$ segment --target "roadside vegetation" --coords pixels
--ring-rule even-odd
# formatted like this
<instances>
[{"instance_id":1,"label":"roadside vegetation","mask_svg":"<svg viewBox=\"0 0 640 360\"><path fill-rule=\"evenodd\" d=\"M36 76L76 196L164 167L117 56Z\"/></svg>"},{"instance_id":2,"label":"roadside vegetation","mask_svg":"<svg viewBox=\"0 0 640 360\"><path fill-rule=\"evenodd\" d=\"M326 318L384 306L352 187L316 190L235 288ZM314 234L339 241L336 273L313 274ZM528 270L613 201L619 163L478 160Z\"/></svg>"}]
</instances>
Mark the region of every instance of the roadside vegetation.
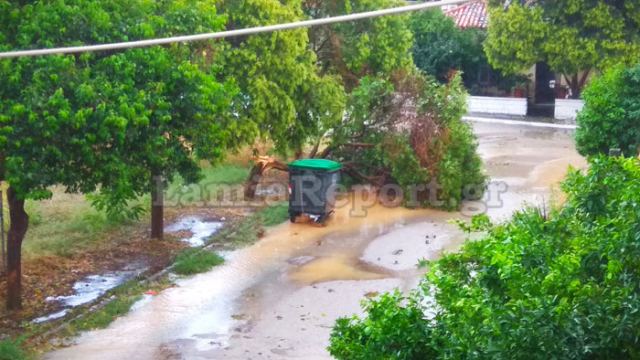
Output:
<instances>
[{"instance_id":1,"label":"roadside vegetation","mask_svg":"<svg viewBox=\"0 0 640 360\"><path fill-rule=\"evenodd\" d=\"M640 155L640 64L634 67L626 68L619 66L611 69L592 81L583 93L585 108L578 114L577 121L579 126L576 132L577 149L582 155L589 156L600 154L607 154L611 151L615 151L626 157L635 157Z\"/></svg>"},{"instance_id":2,"label":"roadside vegetation","mask_svg":"<svg viewBox=\"0 0 640 360\"><path fill-rule=\"evenodd\" d=\"M491 359L549 359L549 353L560 359L617 359L636 358L640 350L640 297L639 248L640 216L636 206L640 203L640 159L596 157L591 160L587 173L572 172L562 186L568 197L565 205L549 214L534 208L523 210L506 223L491 226L485 221L476 221L468 230L488 230L488 235L480 240L468 242L459 253L452 254L431 263L429 271L421 285L407 296L396 291L364 302L365 316L339 319L333 329L329 351L338 359L392 358L397 359L458 359L462 358Z\"/></svg>"},{"instance_id":3,"label":"roadside vegetation","mask_svg":"<svg viewBox=\"0 0 640 360\"><path fill-rule=\"evenodd\" d=\"M175 273L182 275L190 275L205 272L209 270L213 267L221 264L224 262L224 258L212 251L206 249L192 248L184 250L177 256L172 268Z\"/></svg>"},{"instance_id":4,"label":"roadside vegetation","mask_svg":"<svg viewBox=\"0 0 640 360\"><path fill-rule=\"evenodd\" d=\"M138 279L134 279L114 289L108 293L108 302L97 310L88 312L70 322L66 327L65 332L68 335L75 335L82 331L105 328L118 317L129 312L133 304L142 298L143 294L148 291L158 291L170 285L166 279L160 279L159 281L149 284L141 284Z\"/></svg>"},{"instance_id":5,"label":"roadside vegetation","mask_svg":"<svg viewBox=\"0 0 640 360\"><path fill-rule=\"evenodd\" d=\"M0 340L0 360L27 360L32 358L22 349L22 342L20 341L6 339L4 340Z\"/></svg>"},{"instance_id":6,"label":"roadside vegetation","mask_svg":"<svg viewBox=\"0 0 640 360\"><path fill-rule=\"evenodd\" d=\"M257 241L260 237L264 235L265 227L277 225L289 219L288 210L288 203L275 203L267 206L258 210L250 215L224 227L211 238L210 242L214 247L225 248L235 248L249 245Z\"/></svg>"}]
</instances>

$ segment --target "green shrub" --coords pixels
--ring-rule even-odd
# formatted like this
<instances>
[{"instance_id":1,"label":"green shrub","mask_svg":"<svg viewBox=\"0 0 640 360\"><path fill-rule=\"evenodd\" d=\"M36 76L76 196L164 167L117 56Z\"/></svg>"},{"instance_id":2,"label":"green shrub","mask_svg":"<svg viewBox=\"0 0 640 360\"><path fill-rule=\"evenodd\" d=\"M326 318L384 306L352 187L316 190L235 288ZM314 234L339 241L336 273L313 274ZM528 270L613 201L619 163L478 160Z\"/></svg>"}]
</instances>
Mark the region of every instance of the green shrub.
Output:
<instances>
[{"instance_id":1,"label":"green shrub","mask_svg":"<svg viewBox=\"0 0 640 360\"><path fill-rule=\"evenodd\" d=\"M0 360L25 360L29 358L25 352L22 348L20 341L14 341L7 339L0 341Z\"/></svg>"},{"instance_id":2,"label":"green shrub","mask_svg":"<svg viewBox=\"0 0 640 360\"><path fill-rule=\"evenodd\" d=\"M438 165L438 172L437 176L438 182L442 188L440 199L445 201L443 207L450 210L457 209L463 199L470 200L476 200L482 197L482 192L486 179L482 167L482 161L476 152L477 148L477 143L476 138L470 126L462 121L452 121L449 125L449 136L448 143L444 151L444 155ZM478 190L473 193L473 189Z\"/></svg>"},{"instance_id":3,"label":"green shrub","mask_svg":"<svg viewBox=\"0 0 640 360\"><path fill-rule=\"evenodd\" d=\"M578 151L583 155L608 154L610 150L615 148L620 149L625 156L632 157L638 154L640 143L640 65L627 69L620 67L613 68L591 82L582 94L585 104L583 110L578 114L577 121L579 126L576 132L576 139Z\"/></svg>"},{"instance_id":4,"label":"green shrub","mask_svg":"<svg viewBox=\"0 0 640 360\"><path fill-rule=\"evenodd\" d=\"M288 203L284 202L270 205L264 208L259 210L256 214L260 219L261 224L264 226L272 226L277 225L289 219L288 208Z\"/></svg>"},{"instance_id":5,"label":"green shrub","mask_svg":"<svg viewBox=\"0 0 640 360\"><path fill-rule=\"evenodd\" d=\"M633 159L598 157L593 159L588 173L572 172L563 186L569 197L565 206L547 216L537 209L528 209L517 214L507 223L490 227L487 236L481 240L467 243L459 253L449 255L432 263L429 272L417 290L406 296L386 295L365 304L365 318L339 319L334 328L329 349L332 355L340 359L550 359L632 359L640 356L640 161ZM489 224L485 221L480 221L482 230Z\"/></svg>"},{"instance_id":6,"label":"green shrub","mask_svg":"<svg viewBox=\"0 0 640 360\"><path fill-rule=\"evenodd\" d=\"M203 249L193 248L183 250L178 256L177 255L173 268L174 272L181 275L188 275L205 272L209 270L213 267L221 264L225 261L222 257L215 253Z\"/></svg>"},{"instance_id":7,"label":"green shrub","mask_svg":"<svg viewBox=\"0 0 640 360\"><path fill-rule=\"evenodd\" d=\"M486 33L476 29L461 29L456 26L453 20L438 9L417 12L411 16L410 26L414 36L413 55L414 62L418 68L434 76L440 81L448 81L450 69L458 69L470 74L469 80L477 80L472 78L477 75L479 65L488 64L483 49L483 43Z\"/></svg>"},{"instance_id":8,"label":"green shrub","mask_svg":"<svg viewBox=\"0 0 640 360\"><path fill-rule=\"evenodd\" d=\"M425 359L434 356L433 347L430 343L432 330L423 319L424 315L420 308L419 304L411 303L407 306L396 306L404 301L404 297L398 292L381 295L378 299L364 303L364 308L367 313L367 318L360 320L356 318L344 318L338 319L332 333L329 351L338 358L354 360L379 359ZM415 297L408 300L416 301ZM408 342L412 346L407 346Z\"/></svg>"}]
</instances>

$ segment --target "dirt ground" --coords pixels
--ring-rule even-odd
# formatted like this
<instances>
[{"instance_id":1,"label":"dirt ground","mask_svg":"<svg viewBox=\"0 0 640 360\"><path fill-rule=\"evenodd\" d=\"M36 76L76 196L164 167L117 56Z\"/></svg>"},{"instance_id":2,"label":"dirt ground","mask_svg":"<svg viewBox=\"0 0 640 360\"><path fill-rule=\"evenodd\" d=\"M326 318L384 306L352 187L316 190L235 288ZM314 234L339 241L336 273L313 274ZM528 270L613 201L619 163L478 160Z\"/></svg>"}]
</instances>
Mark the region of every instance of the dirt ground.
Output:
<instances>
[{"instance_id":1,"label":"dirt ground","mask_svg":"<svg viewBox=\"0 0 640 360\"><path fill-rule=\"evenodd\" d=\"M118 319L106 329L85 333L75 340L75 345L44 355L45 359L119 359L127 357L139 359L289 359L293 358L326 359L330 330L336 318L361 313L360 300L394 289L407 291L416 286L425 270L415 266L420 259L436 259L446 252L456 250L465 240L465 236L447 221L453 218L467 218L468 212L485 212L496 221L504 220L524 205L546 206L562 199L556 184L565 176L569 164L581 169L586 163L575 151L571 133L561 130L476 123L474 127L479 139L479 150L496 189L481 203L467 204L460 213L368 206L365 216L353 216L353 202L338 208L326 227L321 228L300 224L283 224L270 229L260 241L253 245L227 254L225 264L206 273L179 280L177 285L144 302L127 315Z\"/></svg>"}]
</instances>

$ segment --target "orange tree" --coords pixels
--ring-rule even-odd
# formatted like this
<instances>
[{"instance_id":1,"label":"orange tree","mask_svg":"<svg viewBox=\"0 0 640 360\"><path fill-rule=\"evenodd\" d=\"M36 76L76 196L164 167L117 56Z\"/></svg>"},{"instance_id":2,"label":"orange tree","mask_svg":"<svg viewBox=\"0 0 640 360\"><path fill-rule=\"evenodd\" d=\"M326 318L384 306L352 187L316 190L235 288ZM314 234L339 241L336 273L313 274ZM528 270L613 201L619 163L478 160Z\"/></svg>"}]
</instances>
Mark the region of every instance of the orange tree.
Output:
<instances>
[{"instance_id":1,"label":"orange tree","mask_svg":"<svg viewBox=\"0 0 640 360\"><path fill-rule=\"evenodd\" d=\"M129 200L150 191L154 174L170 178L176 173L191 181L198 176L197 157L219 159L223 150L243 141L243 124L226 115L235 92L234 86L216 81L217 70L208 59L215 49L209 42L193 47L178 45L141 49L61 56L53 56L0 61L0 178L8 183L8 199L11 222L8 232L8 290L7 307L11 310L21 307L21 246L28 227L28 216L24 209L25 199L45 199L51 196L50 185L62 185L70 192L89 193L100 191L98 205L117 213L126 208ZM0 50L21 49L122 41L186 33L210 31L222 28L224 20L209 2L194 0L156 2L120 0L106 2L91 0L59 0L38 2L0 1Z\"/></svg>"}]
</instances>

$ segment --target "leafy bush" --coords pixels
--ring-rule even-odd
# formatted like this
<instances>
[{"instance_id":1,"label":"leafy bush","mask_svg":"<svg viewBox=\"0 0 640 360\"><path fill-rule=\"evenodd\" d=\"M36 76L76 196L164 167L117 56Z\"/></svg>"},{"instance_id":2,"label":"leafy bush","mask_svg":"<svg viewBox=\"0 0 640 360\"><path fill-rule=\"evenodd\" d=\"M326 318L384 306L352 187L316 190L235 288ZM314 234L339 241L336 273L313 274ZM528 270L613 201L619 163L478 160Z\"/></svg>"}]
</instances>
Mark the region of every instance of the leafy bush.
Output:
<instances>
[{"instance_id":1,"label":"leafy bush","mask_svg":"<svg viewBox=\"0 0 640 360\"><path fill-rule=\"evenodd\" d=\"M354 360L377 359L424 359L433 357L435 354L430 343L432 330L427 322L423 321L424 315L419 304L413 302L417 300L416 296L407 300L411 303L405 306L397 306L406 300L398 291L392 293L384 294L376 300L364 303L364 308L368 316L360 322L345 318L338 319L332 333L330 350L333 355L339 358Z\"/></svg>"},{"instance_id":2,"label":"leafy bush","mask_svg":"<svg viewBox=\"0 0 640 360\"><path fill-rule=\"evenodd\" d=\"M338 319L331 336L330 353L340 359L549 359L618 359L639 358L640 351L640 160L599 157L593 159L587 175L573 171L563 185L568 197L567 204L547 217L535 208L517 213L508 223L491 227L483 240L467 243L459 253L448 255L432 264L430 271L419 287L407 296L388 294L365 303L366 318ZM486 221L481 221L481 228L486 228Z\"/></svg>"},{"instance_id":3,"label":"leafy bush","mask_svg":"<svg viewBox=\"0 0 640 360\"><path fill-rule=\"evenodd\" d=\"M483 186L486 180L482 167L482 161L476 152L477 146L476 138L469 125L460 121L454 121L449 124L449 133L448 142L445 148L443 157L438 165L438 182L442 188L440 196L440 200L446 200L442 207L449 209L456 209L460 204L463 199L470 200L476 200L482 197L483 191Z\"/></svg>"},{"instance_id":4,"label":"leafy bush","mask_svg":"<svg viewBox=\"0 0 640 360\"><path fill-rule=\"evenodd\" d=\"M414 37L412 52L414 62L417 67L426 73L434 76L439 82L448 82L452 70L461 70L464 84L470 90L473 95L480 95L486 86L486 79L480 80L480 74L490 71L491 83L495 85L498 90L509 92L516 84L518 80L522 81L522 75L508 75L494 69L490 65L484 51L484 45L487 34L485 30L473 28L462 29L457 27L453 19L446 15L439 9L417 12L412 15L409 24Z\"/></svg>"},{"instance_id":5,"label":"leafy bush","mask_svg":"<svg viewBox=\"0 0 640 360\"><path fill-rule=\"evenodd\" d=\"M173 271L178 274L185 275L190 275L205 272L209 270L213 267L221 264L225 261L222 257L215 253L201 249L191 248L183 251L177 256L173 267Z\"/></svg>"},{"instance_id":6,"label":"leafy bush","mask_svg":"<svg viewBox=\"0 0 640 360\"><path fill-rule=\"evenodd\" d=\"M616 148L621 150L624 155L629 157L638 155L640 143L640 65L627 69L620 67L613 68L591 82L582 94L586 105L578 115L577 120L579 127L576 132L577 150L583 155L608 154L611 149Z\"/></svg>"},{"instance_id":7,"label":"leafy bush","mask_svg":"<svg viewBox=\"0 0 640 360\"><path fill-rule=\"evenodd\" d=\"M460 119L466 111L466 93L459 76L454 76L448 84L440 84L433 77L417 72L396 74L389 80L367 77L362 79L359 86L351 94L345 119L334 131L332 137L332 157L347 164L357 164L356 168L360 173L354 176L352 171L345 171L357 181L365 181L376 185L397 184L402 188L405 201L418 200L419 204L411 203L412 206L422 205L456 209L466 194L465 189L472 186L481 190L486 180L481 167L481 161L476 152L477 147L476 140L469 126ZM441 187L437 199L429 195L429 190L421 190L415 187L428 184L435 180ZM414 189L418 189L418 199L413 199Z\"/></svg>"},{"instance_id":8,"label":"leafy bush","mask_svg":"<svg viewBox=\"0 0 640 360\"><path fill-rule=\"evenodd\" d=\"M458 28L452 19L444 14L440 9L417 12L412 16L410 23L414 37L413 56L414 62L418 68L434 76L440 81L447 81L450 69L458 69L475 76L479 65L488 63L483 50L483 42L486 35L483 31L473 29L463 30Z\"/></svg>"}]
</instances>

